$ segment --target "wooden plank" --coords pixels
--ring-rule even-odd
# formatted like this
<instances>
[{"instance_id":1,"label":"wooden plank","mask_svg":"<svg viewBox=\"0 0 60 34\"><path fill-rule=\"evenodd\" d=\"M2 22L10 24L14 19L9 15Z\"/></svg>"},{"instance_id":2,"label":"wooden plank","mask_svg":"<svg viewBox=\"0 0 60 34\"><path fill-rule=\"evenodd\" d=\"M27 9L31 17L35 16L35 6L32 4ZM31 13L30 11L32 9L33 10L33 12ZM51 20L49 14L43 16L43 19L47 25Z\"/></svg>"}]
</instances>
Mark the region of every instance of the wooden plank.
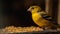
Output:
<instances>
[{"instance_id":1,"label":"wooden plank","mask_svg":"<svg viewBox=\"0 0 60 34\"><path fill-rule=\"evenodd\" d=\"M46 0L45 3L45 10L51 17L52 15L52 0Z\"/></svg>"},{"instance_id":2,"label":"wooden plank","mask_svg":"<svg viewBox=\"0 0 60 34\"><path fill-rule=\"evenodd\" d=\"M58 23L60 26L60 0L58 2Z\"/></svg>"},{"instance_id":3,"label":"wooden plank","mask_svg":"<svg viewBox=\"0 0 60 34\"><path fill-rule=\"evenodd\" d=\"M48 14L49 8L49 0L46 0L45 3L45 10Z\"/></svg>"}]
</instances>

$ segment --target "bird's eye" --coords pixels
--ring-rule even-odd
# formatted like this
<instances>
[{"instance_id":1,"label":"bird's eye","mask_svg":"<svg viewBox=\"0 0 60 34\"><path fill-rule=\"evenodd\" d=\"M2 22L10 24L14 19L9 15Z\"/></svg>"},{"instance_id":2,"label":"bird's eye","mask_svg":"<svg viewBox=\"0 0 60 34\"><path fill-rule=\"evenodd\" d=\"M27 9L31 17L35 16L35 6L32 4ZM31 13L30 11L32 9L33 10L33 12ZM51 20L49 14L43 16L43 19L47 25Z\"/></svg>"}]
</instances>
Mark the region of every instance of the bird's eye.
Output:
<instances>
[{"instance_id":1,"label":"bird's eye","mask_svg":"<svg viewBox=\"0 0 60 34\"><path fill-rule=\"evenodd\" d=\"M33 7L32 9L34 9Z\"/></svg>"}]
</instances>

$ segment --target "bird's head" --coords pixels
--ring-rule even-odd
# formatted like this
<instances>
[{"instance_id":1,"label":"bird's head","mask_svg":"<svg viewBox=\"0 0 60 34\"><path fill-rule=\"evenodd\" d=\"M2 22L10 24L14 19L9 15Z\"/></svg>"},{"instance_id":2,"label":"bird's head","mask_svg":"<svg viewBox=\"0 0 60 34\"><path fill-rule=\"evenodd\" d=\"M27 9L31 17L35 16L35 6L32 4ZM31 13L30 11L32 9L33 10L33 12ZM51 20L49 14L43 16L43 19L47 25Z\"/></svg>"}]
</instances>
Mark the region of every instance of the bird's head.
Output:
<instances>
[{"instance_id":1,"label":"bird's head","mask_svg":"<svg viewBox=\"0 0 60 34\"><path fill-rule=\"evenodd\" d=\"M41 10L41 7L39 6L30 6L28 10L26 10L32 12L30 13L35 13Z\"/></svg>"}]
</instances>

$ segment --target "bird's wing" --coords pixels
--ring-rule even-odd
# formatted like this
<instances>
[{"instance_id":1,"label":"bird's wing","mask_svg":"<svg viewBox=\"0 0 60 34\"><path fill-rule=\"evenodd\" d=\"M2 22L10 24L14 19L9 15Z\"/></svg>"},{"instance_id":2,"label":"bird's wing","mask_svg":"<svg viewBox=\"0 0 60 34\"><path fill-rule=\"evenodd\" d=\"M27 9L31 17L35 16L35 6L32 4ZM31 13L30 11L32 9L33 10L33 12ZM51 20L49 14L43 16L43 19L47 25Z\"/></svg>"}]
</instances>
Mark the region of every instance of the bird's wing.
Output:
<instances>
[{"instance_id":1,"label":"bird's wing","mask_svg":"<svg viewBox=\"0 0 60 34\"><path fill-rule=\"evenodd\" d=\"M47 19L45 20L51 21L52 19L52 17L47 15L48 14L41 14L42 18Z\"/></svg>"},{"instance_id":2,"label":"bird's wing","mask_svg":"<svg viewBox=\"0 0 60 34\"><path fill-rule=\"evenodd\" d=\"M47 14L46 12L40 12L40 14L42 17L43 18L46 20L50 21L54 23L56 23L55 19Z\"/></svg>"},{"instance_id":3,"label":"bird's wing","mask_svg":"<svg viewBox=\"0 0 60 34\"><path fill-rule=\"evenodd\" d=\"M46 19L44 20L52 21L49 23L55 24L53 25L58 26L58 24L54 18L46 14L41 14L42 18Z\"/></svg>"}]
</instances>

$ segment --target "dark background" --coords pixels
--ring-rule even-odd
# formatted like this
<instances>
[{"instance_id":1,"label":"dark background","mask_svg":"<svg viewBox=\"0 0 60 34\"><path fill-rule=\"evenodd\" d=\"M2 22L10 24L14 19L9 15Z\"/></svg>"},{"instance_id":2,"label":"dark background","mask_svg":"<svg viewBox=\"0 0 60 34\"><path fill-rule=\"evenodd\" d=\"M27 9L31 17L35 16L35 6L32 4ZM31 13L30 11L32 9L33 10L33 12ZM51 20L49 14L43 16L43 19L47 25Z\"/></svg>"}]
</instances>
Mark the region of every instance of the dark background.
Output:
<instances>
[{"instance_id":1,"label":"dark background","mask_svg":"<svg viewBox=\"0 0 60 34\"><path fill-rule=\"evenodd\" d=\"M1 27L12 26L10 25L17 26L25 26L23 27L28 26L33 26L31 25L36 26L37 26L33 21L31 17L31 13L29 12L27 12L27 10L29 7L29 6L33 5L37 5L41 6L42 9L45 10L45 0L3 0L1 3L2 7L1 5L2 9L1 7L2 10L0 11L1 13L1 21L0 19L1 22L0 23ZM57 14L56 10L57 12L56 8L57 10L57 0L53 0L53 5L54 3L53 7L53 11L54 15L53 16L55 15L56 16L55 14Z\"/></svg>"}]
</instances>

